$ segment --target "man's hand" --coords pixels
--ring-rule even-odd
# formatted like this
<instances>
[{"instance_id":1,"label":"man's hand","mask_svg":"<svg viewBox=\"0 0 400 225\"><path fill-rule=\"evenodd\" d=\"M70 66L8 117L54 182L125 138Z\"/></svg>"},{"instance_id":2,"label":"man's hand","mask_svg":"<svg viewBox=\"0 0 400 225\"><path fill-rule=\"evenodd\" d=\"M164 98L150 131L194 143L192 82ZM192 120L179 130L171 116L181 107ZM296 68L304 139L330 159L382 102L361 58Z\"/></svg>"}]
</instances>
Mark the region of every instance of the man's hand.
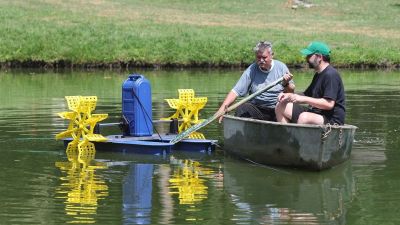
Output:
<instances>
[{"instance_id":1,"label":"man's hand","mask_svg":"<svg viewBox=\"0 0 400 225\"><path fill-rule=\"evenodd\" d=\"M228 106L226 105L221 105L221 106L217 112L215 113L221 115L218 119L218 122L221 123L223 119L223 115L225 115L227 111Z\"/></svg>"},{"instance_id":2,"label":"man's hand","mask_svg":"<svg viewBox=\"0 0 400 225\"><path fill-rule=\"evenodd\" d=\"M301 103L299 102L301 97L301 96L297 94L291 93L280 93L278 97L278 102L284 102Z\"/></svg>"},{"instance_id":3,"label":"man's hand","mask_svg":"<svg viewBox=\"0 0 400 225\"><path fill-rule=\"evenodd\" d=\"M234 102L237 97L236 93L235 92L231 90L227 95L224 101L221 105L216 114L219 113L217 114L223 115L227 113L228 106L232 103ZM219 119L219 123L221 123L223 119L223 116L220 116Z\"/></svg>"},{"instance_id":4,"label":"man's hand","mask_svg":"<svg viewBox=\"0 0 400 225\"><path fill-rule=\"evenodd\" d=\"M288 84L291 79L292 81L293 75L289 72L287 72L287 73L283 75L283 79L282 84L283 82L283 86L287 86L287 84Z\"/></svg>"}]
</instances>

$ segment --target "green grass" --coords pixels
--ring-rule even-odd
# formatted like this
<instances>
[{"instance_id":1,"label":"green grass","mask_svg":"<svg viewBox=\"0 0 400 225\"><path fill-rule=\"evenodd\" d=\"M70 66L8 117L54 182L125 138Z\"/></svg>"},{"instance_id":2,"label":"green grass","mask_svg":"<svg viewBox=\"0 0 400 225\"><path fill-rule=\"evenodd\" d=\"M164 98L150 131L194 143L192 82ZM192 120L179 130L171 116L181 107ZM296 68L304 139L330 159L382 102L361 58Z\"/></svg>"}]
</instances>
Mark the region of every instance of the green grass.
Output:
<instances>
[{"instance_id":1,"label":"green grass","mask_svg":"<svg viewBox=\"0 0 400 225\"><path fill-rule=\"evenodd\" d=\"M63 61L68 65L96 65L122 64L135 66L139 65L208 66L234 66L250 64L253 60L252 46L259 40L269 40L274 43L275 57L291 65L304 63L299 51L314 39L327 42L333 50L332 59L336 66L400 66L400 7L397 0L378 1L374 0L337 0L333 1L311 0L316 6L311 8L299 8L295 10L285 6L286 0L252 1L212 0L157 0L149 1L127 0L0 0L0 61L4 66L22 63L33 65L37 62L50 65L56 65Z\"/></svg>"}]
</instances>

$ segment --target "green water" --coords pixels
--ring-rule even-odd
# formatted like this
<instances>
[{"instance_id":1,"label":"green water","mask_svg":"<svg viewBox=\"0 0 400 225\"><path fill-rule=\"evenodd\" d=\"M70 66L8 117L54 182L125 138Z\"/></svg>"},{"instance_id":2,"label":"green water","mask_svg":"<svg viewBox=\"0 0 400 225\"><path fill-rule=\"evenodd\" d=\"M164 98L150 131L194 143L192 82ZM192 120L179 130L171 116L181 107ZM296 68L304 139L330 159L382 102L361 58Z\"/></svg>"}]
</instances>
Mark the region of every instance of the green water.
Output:
<instances>
[{"instance_id":1,"label":"green water","mask_svg":"<svg viewBox=\"0 0 400 225\"><path fill-rule=\"evenodd\" d=\"M399 117L400 71L342 71L342 76L346 87L347 105L346 122L358 127L351 157L349 161L333 169L319 173L262 166L232 159L219 150L211 154L185 152L164 156L116 153L112 152L96 152L94 160L88 161L73 155L66 155L63 143L54 140L54 135L66 129L67 122L57 116L57 112L68 111L64 96L71 95L95 95L99 97L95 113L109 113L109 118L104 122L118 122L121 112L121 84L127 77L127 72L109 72L105 71L45 73L34 71L0 71L0 224L53 224L76 223L119 224L399 224L400 190ZM177 98L177 88L194 88L197 96L207 96L209 101L199 117L206 118L212 115L240 75L241 71L167 71L137 70L151 81L153 93L153 117L157 119L171 115L173 111L167 105L163 98ZM297 90L304 90L312 76L310 71L292 71L295 75ZM213 122L201 131L209 138L222 141L221 125ZM109 129L107 133L117 133L119 129Z\"/></svg>"}]
</instances>

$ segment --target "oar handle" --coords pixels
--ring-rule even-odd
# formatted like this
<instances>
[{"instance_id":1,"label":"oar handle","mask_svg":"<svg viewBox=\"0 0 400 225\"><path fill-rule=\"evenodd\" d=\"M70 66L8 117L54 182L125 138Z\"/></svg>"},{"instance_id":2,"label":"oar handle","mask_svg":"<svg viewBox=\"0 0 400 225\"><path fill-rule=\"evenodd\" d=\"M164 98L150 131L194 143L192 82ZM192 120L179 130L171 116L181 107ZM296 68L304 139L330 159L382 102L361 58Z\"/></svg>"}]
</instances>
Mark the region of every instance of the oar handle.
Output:
<instances>
[{"instance_id":1,"label":"oar handle","mask_svg":"<svg viewBox=\"0 0 400 225\"><path fill-rule=\"evenodd\" d=\"M282 77L277 80L266 86L253 93L227 108L227 110L225 111L215 113L213 116L200 123L193 126L179 134L173 139L169 142L173 144L174 144L180 141L190 134L191 133L205 126L213 121L218 118L231 111L235 109L244 103L248 101L258 95L266 91L283 81L284 77Z\"/></svg>"}]
</instances>

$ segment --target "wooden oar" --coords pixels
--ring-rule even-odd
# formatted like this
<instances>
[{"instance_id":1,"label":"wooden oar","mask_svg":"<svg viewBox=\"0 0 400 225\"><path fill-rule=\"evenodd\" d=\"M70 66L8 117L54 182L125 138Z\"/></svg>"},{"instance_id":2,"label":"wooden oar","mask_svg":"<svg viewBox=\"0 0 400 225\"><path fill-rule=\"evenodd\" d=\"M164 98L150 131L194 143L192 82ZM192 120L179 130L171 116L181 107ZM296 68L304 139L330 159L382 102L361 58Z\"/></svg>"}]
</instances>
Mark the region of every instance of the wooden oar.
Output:
<instances>
[{"instance_id":1,"label":"wooden oar","mask_svg":"<svg viewBox=\"0 0 400 225\"><path fill-rule=\"evenodd\" d=\"M231 111L235 109L239 106L253 98L258 95L268 90L276 85L281 82L282 82L283 78L284 77L282 77L277 80L261 89L246 97L234 104L227 108L227 110L223 112L218 112L216 113L211 117L202 122L191 127L178 135L169 142L173 144L174 144L180 141L186 137L193 132L196 131L210 123L216 119Z\"/></svg>"}]
</instances>

